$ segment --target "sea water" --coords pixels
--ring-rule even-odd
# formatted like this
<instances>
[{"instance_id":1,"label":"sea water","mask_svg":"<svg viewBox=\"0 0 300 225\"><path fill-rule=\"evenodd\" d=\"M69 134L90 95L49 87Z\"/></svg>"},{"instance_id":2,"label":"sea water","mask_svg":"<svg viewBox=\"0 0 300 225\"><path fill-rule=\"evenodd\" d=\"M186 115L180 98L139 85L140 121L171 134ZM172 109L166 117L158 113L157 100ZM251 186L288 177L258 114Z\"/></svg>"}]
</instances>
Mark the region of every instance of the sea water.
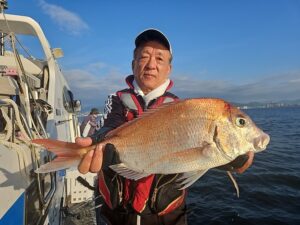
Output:
<instances>
[{"instance_id":1,"label":"sea water","mask_svg":"<svg viewBox=\"0 0 300 225\"><path fill-rule=\"evenodd\" d=\"M247 171L242 174L234 174L240 189L240 198L236 196L235 189L226 172L214 170L209 171L193 185L189 188L187 201L188 209L188 219L189 225L218 225L236 224L243 225L271 225L275 224L282 225L300 225L300 107L293 108L284 108L250 109L245 111L260 128L270 135L271 140L266 150L255 155L253 164Z\"/></svg>"}]
</instances>

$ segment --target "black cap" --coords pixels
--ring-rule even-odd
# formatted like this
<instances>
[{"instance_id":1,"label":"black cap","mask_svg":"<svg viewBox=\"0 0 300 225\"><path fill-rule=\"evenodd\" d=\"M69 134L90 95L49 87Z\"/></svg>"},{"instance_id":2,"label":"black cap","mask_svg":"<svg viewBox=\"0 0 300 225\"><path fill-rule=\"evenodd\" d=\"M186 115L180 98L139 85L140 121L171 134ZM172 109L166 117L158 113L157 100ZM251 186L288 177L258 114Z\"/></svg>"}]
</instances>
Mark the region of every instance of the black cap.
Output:
<instances>
[{"instance_id":1,"label":"black cap","mask_svg":"<svg viewBox=\"0 0 300 225\"><path fill-rule=\"evenodd\" d=\"M156 29L151 28L143 31L136 37L135 42L135 46L138 47L146 42L151 41L157 41L164 45L170 52L172 55L172 50L171 45L167 37L160 31Z\"/></svg>"},{"instance_id":2,"label":"black cap","mask_svg":"<svg viewBox=\"0 0 300 225\"><path fill-rule=\"evenodd\" d=\"M92 108L90 114L99 114L99 110L96 108Z\"/></svg>"}]
</instances>

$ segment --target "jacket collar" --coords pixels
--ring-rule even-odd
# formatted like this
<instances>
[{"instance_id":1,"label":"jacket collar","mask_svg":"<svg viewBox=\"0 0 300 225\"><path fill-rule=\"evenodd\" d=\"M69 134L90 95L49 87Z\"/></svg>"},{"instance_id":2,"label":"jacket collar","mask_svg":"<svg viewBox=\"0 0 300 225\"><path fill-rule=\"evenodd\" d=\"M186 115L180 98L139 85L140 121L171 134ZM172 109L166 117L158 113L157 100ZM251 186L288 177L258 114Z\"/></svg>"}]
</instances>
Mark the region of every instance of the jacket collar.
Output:
<instances>
[{"instance_id":1,"label":"jacket collar","mask_svg":"<svg viewBox=\"0 0 300 225\"><path fill-rule=\"evenodd\" d=\"M147 94L147 95L144 94L134 79L134 75L130 75L126 78L126 82L130 88L131 89L133 89L136 94L141 96L144 100L147 107L149 103L152 100L157 98L161 96L173 86L173 81L169 80L171 79L166 80L166 82L161 85Z\"/></svg>"},{"instance_id":2,"label":"jacket collar","mask_svg":"<svg viewBox=\"0 0 300 225\"><path fill-rule=\"evenodd\" d=\"M127 85L131 88L129 89L134 89L133 83L134 79L134 75L130 75L128 77L127 75L125 82L126 80ZM169 84L166 89L166 91L168 91L173 87L173 83L174 84L172 80L169 80Z\"/></svg>"}]
</instances>

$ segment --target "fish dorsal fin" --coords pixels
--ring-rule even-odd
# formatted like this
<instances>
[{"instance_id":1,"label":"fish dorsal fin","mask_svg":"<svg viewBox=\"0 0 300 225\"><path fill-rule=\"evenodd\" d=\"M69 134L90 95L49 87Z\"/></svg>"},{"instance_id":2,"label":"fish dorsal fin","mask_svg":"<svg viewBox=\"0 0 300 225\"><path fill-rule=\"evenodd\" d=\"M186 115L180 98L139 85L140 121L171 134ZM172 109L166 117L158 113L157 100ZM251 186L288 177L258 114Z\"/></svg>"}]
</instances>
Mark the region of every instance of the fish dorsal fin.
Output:
<instances>
[{"instance_id":1,"label":"fish dorsal fin","mask_svg":"<svg viewBox=\"0 0 300 225\"><path fill-rule=\"evenodd\" d=\"M183 173L176 181L177 185L179 185L179 190L182 190L188 188L190 186L206 173L209 170L196 170L198 171L194 171Z\"/></svg>"},{"instance_id":2,"label":"fish dorsal fin","mask_svg":"<svg viewBox=\"0 0 300 225\"><path fill-rule=\"evenodd\" d=\"M109 167L120 175L128 179L135 180L141 179L141 178L149 176L150 174L145 173L141 172L139 172L132 170L125 165L124 163L119 163L121 164L117 164L109 166Z\"/></svg>"},{"instance_id":3,"label":"fish dorsal fin","mask_svg":"<svg viewBox=\"0 0 300 225\"><path fill-rule=\"evenodd\" d=\"M168 102L161 105L155 108L148 109L147 111L143 112L143 114L138 116L138 117L132 120L127 122L120 126L116 128L115 129L108 132L105 137L108 138L115 136L115 135L128 126L129 126L133 123L135 123L141 119L147 117L148 117L154 114L159 111L163 110L165 108L169 107L185 100L177 100L179 101Z\"/></svg>"}]
</instances>

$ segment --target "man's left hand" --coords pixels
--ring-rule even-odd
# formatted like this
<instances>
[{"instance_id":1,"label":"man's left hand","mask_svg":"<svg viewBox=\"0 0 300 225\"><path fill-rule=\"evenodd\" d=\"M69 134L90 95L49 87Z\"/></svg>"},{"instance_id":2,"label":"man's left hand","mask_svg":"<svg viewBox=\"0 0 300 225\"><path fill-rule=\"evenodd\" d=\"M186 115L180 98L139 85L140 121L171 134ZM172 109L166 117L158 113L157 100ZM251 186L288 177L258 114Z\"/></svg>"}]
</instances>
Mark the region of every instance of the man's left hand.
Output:
<instances>
[{"instance_id":1,"label":"man's left hand","mask_svg":"<svg viewBox=\"0 0 300 225\"><path fill-rule=\"evenodd\" d=\"M254 157L254 152L251 151L243 155L237 157L236 159L229 163L215 168L222 170L223 170L236 172L241 174L242 173L249 168L252 164Z\"/></svg>"},{"instance_id":2,"label":"man's left hand","mask_svg":"<svg viewBox=\"0 0 300 225\"><path fill-rule=\"evenodd\" d=\"M236 169L236 172L240 173L240 174L247 170L252 164L253 162L254 156L254 152L250 151L252 152L249 152L245 155L248 155L249 158L248 159L244 164L242 167Z\"/></svg>"}]
</instances>

